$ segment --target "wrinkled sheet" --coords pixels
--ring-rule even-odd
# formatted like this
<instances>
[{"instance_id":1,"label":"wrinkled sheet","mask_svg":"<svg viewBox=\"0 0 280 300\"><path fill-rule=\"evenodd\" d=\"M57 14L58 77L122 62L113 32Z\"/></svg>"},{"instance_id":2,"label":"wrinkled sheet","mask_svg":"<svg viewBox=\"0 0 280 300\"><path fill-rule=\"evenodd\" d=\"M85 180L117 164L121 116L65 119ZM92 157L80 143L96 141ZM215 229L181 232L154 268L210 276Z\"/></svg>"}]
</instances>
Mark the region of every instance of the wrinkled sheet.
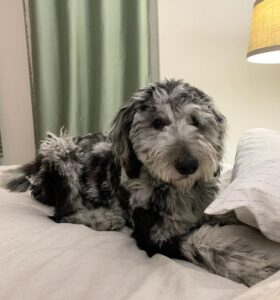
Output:
<instances>
[{"instance_id":1,"label":"wrinkled sheet","mask_svg":"<svg viewBox=\"0 0 280 300\"><path fill-rule=\"evenodd\" d=\"M277 273L253 287L247 290L247 291L236 297L232 300L279 300L280 298L280 272L277 272Z\"/></svg>"},{"instance_id":2,"label":"wrinkled sheet","mask_svg":"<svg viewBox=\"0 0 280 300\"><path fill-rule=\"evenodd\" d=\"M66 224L57 224L46 217L52 213L52 209L34 201L28 193L19 194L0 189L0 299L28 300L75 299L153 299L223 300L232 299L249 290L244 286L205 271L187 262L170 259L161 255L156 255L150 258L142 251L137 248L134 240L130 238L128 230L121 232L96 232L82 225Z\"/></svg>"}]
</instances>

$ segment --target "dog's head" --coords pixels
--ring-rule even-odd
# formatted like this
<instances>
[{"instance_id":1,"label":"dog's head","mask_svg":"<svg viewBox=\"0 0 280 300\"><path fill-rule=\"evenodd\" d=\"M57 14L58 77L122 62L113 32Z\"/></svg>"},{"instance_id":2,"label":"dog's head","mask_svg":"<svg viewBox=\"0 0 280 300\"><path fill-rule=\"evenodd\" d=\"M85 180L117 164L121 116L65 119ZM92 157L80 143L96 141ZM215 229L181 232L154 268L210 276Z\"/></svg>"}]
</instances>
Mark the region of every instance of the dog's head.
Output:
<instances>
[{"instance_id":1,"label":"dog's head","mask_svg":"<svg viewBox=\"0 0 280 300\"><path fill-rule=\"evenodd\" d=\"M153 177L185 189L191 187L196 180L210 181L219 171L223 150L223 141L225 130L225 118L216 108L210 98L200 90L181 81L168 80L152 84L134 94L129 103L120 110L114 122L110 135L113 145L113 152L125 169L128 177L133 178L138 177L142 166L146 168Z\"/></svg>"}]
</instances>

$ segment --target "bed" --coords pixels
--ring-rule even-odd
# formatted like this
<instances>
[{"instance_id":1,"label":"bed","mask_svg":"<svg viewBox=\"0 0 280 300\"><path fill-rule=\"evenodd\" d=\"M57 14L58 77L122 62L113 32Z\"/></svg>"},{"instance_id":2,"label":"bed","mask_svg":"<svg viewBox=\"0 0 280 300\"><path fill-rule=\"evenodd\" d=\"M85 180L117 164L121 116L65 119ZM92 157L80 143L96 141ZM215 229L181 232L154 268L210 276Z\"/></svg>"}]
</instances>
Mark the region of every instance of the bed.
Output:
<instances>
[{"instance_id":1,"label":"bed","mask_svg":"<svg viewBox=\"0 0 280 300\"><path fill-rule=\"evenodd\" d=\"M156 255L150 259L143 251L138 249L127 228L119 232L96 232L82 225L66 224L57 224L48 218L52 213L52 209L34 201L29 193L17 194L0 189L0 299L19 299L23 300L52 299L175 299L201 300L256 299L280 299L280 272L261 283L250 289L240 284L207 272L187 262L170 259L161 255ZM277 255L280 249L280 245L268 240L256 230L245 226L228 226L221 228L221 234L242 235L253 243L266 247L271 250L271 255ZM225 177L229 177L229 168ZM0 172L5 168L0 166ZM272 293L271 298L267 297Z\"/></svg>"},{"instance_id":2,"label":"bed","mask_svg":"<svg viewBox=\"0 0 280 300\"><path fill-rule=\"evenodd\" d=\"M280 299L280 271L269 278L250 288L227 279L210 273L187 262L171 259L161 255L156 255L151 258L147 257L146 253L138 249L134 241L130 236L129 228L125 228L120 232L97 232L82 225L66 224L57 224L47 217L52 215L52 209L34 201L28 192L19 194L0 189L0 299L11 300L39 300L114 299L150 299L226 300L230 299L235 300L275 300ZM280 155L278 155L280 146L280 133L270 132L259 130L244 136L242 146L237 154L234 173L241 169L240 161L245 161L245 169L257 170L247 165L250 160L245 156L243 149L247 151L249 158L255 157L260 159L262 153L269 153L270 157L263 160L272 163L278 173L276 179L280 177ZM249 226L237 225L220 227L220 235L242 236L255 247L265 248L273 255L280 256L280 244L267 239L260 231ZM226 191L232 186L232 166L226 166L222 174L221 191ZM279 207L278 190L275 205L276 211ZM275 213L275 209L267 209L267 213ZM277 144L274 148L270 147L272 142ZM214 203L221 200L218 196ZM272 158L278 161L279 165L274 162ZM266 151L269 146L272 151ZM0 167L0 172L6 167ZM244 174L240 178L244 181Z\"/></svg>"}]
</instances>

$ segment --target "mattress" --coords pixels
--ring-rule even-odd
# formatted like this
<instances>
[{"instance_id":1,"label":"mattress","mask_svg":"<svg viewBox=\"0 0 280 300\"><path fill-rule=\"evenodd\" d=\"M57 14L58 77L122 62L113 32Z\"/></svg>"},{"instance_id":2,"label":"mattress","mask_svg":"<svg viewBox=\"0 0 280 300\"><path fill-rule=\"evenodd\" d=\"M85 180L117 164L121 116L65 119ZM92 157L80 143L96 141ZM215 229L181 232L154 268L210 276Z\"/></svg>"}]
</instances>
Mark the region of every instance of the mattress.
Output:
<instances>
[{"instance_id":1,"label":"mattress","mask_svg":"<svg viewBox=\"0 0 280 300\"><path fill-rule=\"evenodd\" d=\"M250 289L242 285L208 272L187 262L171 259L161 255L156 255L151 258L147 257L146 253L138 249L127 228L119 232L97 232L82 225L70 224L57 224L48 218L52 213L52 209L34 201L28 193L17 194L0 189L0 299L42 300L60 299L152 299L224 300L231 299L271 299L269 298L257 298L257 294L249 295L257 288L266 293L272 290L266 286L273 283L273 289L280 287L280 273L276 274L259 285ZM243 226L229 226L221 229L221 235L225 234L242 235L253 243L269 248L272 255L278 255L280 248L278 244L268 241L256 230Z\"/></svg>"}]
</instances>

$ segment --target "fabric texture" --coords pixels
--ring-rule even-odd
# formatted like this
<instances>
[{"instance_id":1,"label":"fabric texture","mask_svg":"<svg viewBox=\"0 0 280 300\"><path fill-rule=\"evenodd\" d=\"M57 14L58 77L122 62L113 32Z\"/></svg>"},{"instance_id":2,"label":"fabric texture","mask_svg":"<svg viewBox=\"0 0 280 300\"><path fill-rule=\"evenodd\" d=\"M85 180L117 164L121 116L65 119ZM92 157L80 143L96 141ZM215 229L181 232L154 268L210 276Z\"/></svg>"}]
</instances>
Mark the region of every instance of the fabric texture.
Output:
<instances>
[{"instance_id":1,"label":"fabric texture","mask_svg":"<svg viewBox=\"0 0 280 300\"><path fill-rule=\"evenodd\" d=\"M149 0L120 0L116 1L110 0L25 0L25 5L27 32L29 47L32 89L32 99L34 119L35 135L37 145L48 130L57 134L63 125L72 135L76 135L108 129L114 115L122 103L128 100L131 95L139 88L144 86L151 81L149 22Z\"/></svg>"},{"instance_id":2,"label":"fabric texture","mask_svg":"<svg viewBox=\"0 0 280 300\"><path fill-rule=\"evenodd\" d=\"M149 258L144 251L138 249L134 240L130 236L129 230L125 229L121 232L97 232L82 225L72 224L57 224L47 217L52 214L52 209L34 201L28 193L11 193L0 188L0 238L1 242L0 253L0 299L20 300L74 300L87 299L106 300L110 299L135 300L141 299L158 300L182 299L195 300L229 300L247 290L247 287L224 278L210 273L187 262L172 259L159 255Z\"/></svg>"},{"instance_id":3,"label":"fabric texture","mask_svg":"<svg viewBox=\"0 0 280 300\"><path fill-rule=\"evenodd\" d=\"M136 300L141 299L158 300L182 299L195 300L228 300L244 295L240 300L259 299L279 299L277 298L262 298L258 295L276 295L280 280L280 271L270 278L250 289L240 284L210 273L187 262L170 259L161 255L156 255L150 259L143 251L138 249L127 228L121 232L96 232L84 226L75 224L56 224L47 217L53 213L52 209L34 201L28 193L11 193L0 188L0 238L1 242L0 253L0 299L19 300L45 300L73 300L88 299L105 300L109 299ZM221 236L239 236L244 238L253 245L265 248L276 256L280 249L280 244L268 240L256 230L245 226L233 226L221 226L220 231ZM223 173L222 181L227 180L230 169ZM0 167L0 183L1 181L1 171L6 167ZM253 298L256 294L260 298Z\"/></svg>"},{"instance_id":4,"label":"fabric texture","mask_svg":"<svg viewBox=\"0 0 280 300\"><path fill-rule=\"evenodd\" d=\"M278 272L269 278L261 282L254 287L247 290L247 291L236 297L232 300L276 300L280 299L280 272Z\"/></svg>"},{"instance_id":5,"label":"fabric texture","mask_svg":"<svg viewBox=\"0 0 280 300\"><path fill-rule=\"evenodd\" d=\"M280 146L280 132L268 129L253 129L245 132L241 138L238 147L230 185L223 191L211 205L204 211L209 214L221 214L233 209L235 210L239 219L246 224L259 228L269 239L280 242Z\"/></svg>"}]
</instances>

